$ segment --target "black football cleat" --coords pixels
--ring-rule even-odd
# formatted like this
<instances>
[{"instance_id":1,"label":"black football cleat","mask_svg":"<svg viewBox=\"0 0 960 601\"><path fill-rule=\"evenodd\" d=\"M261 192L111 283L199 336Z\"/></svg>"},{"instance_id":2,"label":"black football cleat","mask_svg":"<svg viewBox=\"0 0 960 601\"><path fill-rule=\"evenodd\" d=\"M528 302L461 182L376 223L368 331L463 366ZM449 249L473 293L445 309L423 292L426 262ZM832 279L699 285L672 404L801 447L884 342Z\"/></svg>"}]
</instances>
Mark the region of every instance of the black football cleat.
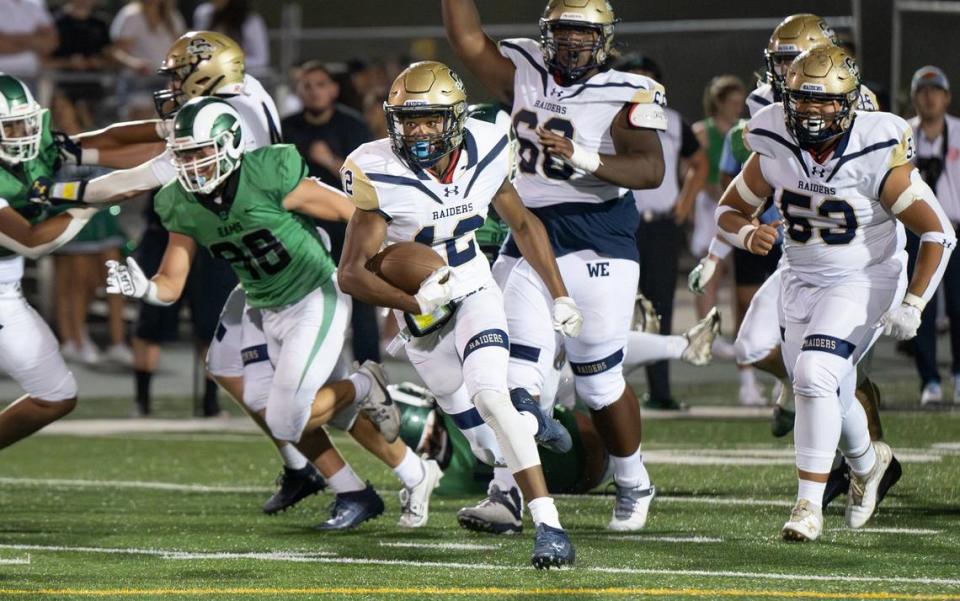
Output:
<instances>
[{"instance_id":1,"label":"black football cleat","mask_svg":"<svg viewBox=\"0 0 960 601\"><path fill-rule=\"evenodd\" d=\"M316 526L316 529L326 531L346 530L354 528L366 521L373 519L381 515L385 509L384 502L369 483L363 490L337 494L331 508L331 518Z\"/></svg>"},{"instance_id":2,"label":"black football cleat","mask_svg":"<svg viewBox=\"0 0 960 601\"><path fill-rule=\"evenodd\" d=\"M548 569L555 567L573 566L575 560L575 551L564 529L553 528L545 524L538 524L536 528L534 546L531 562L536 569Z\"/></svg>"},{"instance_id":3,"label":"black football cleat","mask_svg":"<svg viewBox=\"0 0 960 601\"><path fill-rule=\"evenodd\" d=\"M831 470L828 479L824 493L822 509L826 509L829 503L841 494L846 494L850 486L850 478L849 467L844 458L842 456L839 465Z\"/></svg>"},{"instance_id":4,"label":"black football cleat","mask_svg":"<svg viewBox=\"0 0 960 601\"><path fill-rule=\"evenodd\" d=\"M313 464L309 463L304 467L299 469L292 469L285 466L282 473L277 477L278 490L267 500L262 509L265 514L272 515L292 507L305 498L323 491L326 487L326 483L323 477Z\"/></svg>"},{"instance_id":5,"label":"black football cleat","mask_svg":"<svg viewBox=\"0 0 960 601\"><path fill-rule=\"evenodd\" d=\"M878 505L884 498L889 490L898 482L902 475L902 468L900 463L894 455L884 474L878 487L877 500Z\"/></svg>"}]
</instances>

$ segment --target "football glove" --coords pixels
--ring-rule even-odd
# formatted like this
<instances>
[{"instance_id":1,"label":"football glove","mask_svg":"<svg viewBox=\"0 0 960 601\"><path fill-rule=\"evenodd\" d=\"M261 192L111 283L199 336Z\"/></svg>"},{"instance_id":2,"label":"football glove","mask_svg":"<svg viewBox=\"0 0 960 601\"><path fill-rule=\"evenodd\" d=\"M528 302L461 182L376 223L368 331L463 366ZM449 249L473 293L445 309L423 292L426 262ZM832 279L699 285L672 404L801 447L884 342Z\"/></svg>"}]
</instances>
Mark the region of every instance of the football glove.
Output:
<instances>
[{"instance_id":1,"label":"football glove","mask_svg":"<svg viewBox=\"0 0 960 601\"><path fill-rule=\"evenodd\" d=\"M902 341L911 339L915 337L921 322L922 310L918 307L903 301L899 306L888 311L881 319L880 323L883 328L883 334L890 336Z\"/></svg>"},{"instance_id":2,"label":"football glove","mask_svg":"<svg viewBox=\"0 0 960 601\"><path fill-rule=\"evenodd\" d=\"M574 300L570 297L565 296L554 299L553 312L553 326L555 330L559 331L565 336L572 338L576 338L580 333L583 322L583 318L581 313Z\"/></svg>"},{"instance_id":3,"label":"football glove","mask_svg":"<svg viewBox=\"0 0 960 601\"><path fill-rule=\"evenodd\" d=\"M107 272L106 289L107 294L119 294L127 297L141 299L148 295L152 282L147 278L133 257L127 257L125 266L114 260L106 261Z\"/></svg>"},{"instance_id":4,"label":"football glove","mask_svg":"<svg viewBox=\"0 0 960 601\"><path fill-rule=\"evenodd\" d=\"M56 131L52 133L60 156L61 162L65 165L82 165L83 150L80 144L76 142L67 134L63 132Z\"/></svg>"},{"instance_id":5,"label":"football glove","mask_svg":"<svg viewBox=\"0 0 960 601\"><path fill-rule=\"evenodd\" d=\"M414 297L417 302L420 309L420 315L429 314L439 307L448 303L451 299L452 290L451 281L453 277L453 271L447 266L443 266L436 270L422 282L418 291Z\"/></svg>"},{"instance_id":6,"label":"football glove","mask_svg":"<svg viewBox=\"0 0 960 601\"><path fill-rule=\"evenodd\" d=\"M716 271L717 261L708 256L701 259L698 265L692 270L688 276L688 289L692 292L699 295L704 294L706 287Z\"/></svg>"}]
</instances>

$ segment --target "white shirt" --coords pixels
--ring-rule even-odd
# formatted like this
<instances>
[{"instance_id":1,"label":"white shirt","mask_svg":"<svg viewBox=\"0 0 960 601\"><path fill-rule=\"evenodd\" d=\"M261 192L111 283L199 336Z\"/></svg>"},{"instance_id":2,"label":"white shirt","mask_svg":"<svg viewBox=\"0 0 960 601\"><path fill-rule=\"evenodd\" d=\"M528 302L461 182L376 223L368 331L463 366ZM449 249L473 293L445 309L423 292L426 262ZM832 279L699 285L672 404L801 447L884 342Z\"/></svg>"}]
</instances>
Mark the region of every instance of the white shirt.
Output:
<instances>
[{"instance_id":1,"label":"white shirt","mask_svg":"<svg viewBox=\"0 0 960 601\"><path fill-rule=\"evenodd\" d=\"M683 123L682 116L675 110L668 108L664 108L667 120L667 130L661 133L660 138L664 161L664 178L660 186L654 189L642 190L634 190L633 194L638 212L643 216L648 214L655 215L663 215L672 211L678 199L680 190L679 165L683 144Z\"/></svg>"},{"instance_id":2,"label":"white shirt","mask_svg":"<svg viewBox=\"0 0 960 601\"><path fill-rule=\"evenodd\" d=\"M943 133L934 140L930 140L923 134L918 116L909 121L914 133L914 141L916 148L914 163L918 159L931 157L944 158L943 168L939 178L933 187L935 193L948 218L955 223L960 223L960 119L951 115L945 115L945 127L947 139L947 147L944 154L943 141Z\"/></svg>"},{"instance_id":3,"label":"white shirt","mask_svg":"<svg viewBox=\"0 0 960 601\"><path fill-rule=\"evenodd\" d=\"M269 67L270 57L269 39L266 25L262 17L256 13L249 13L243 24L241 33L242 39L238 40L245 54L245 66L248 72L256 74L264 71ZM193 14L193 29L198 30L209 30L216 9L211 2L204 2L197 6Z\"/></svg>"},{"instance_id":4,"label":"white shirt","mask_svg":"<svg viewBox=\"0 0 960 601\"><path fill-rule=\"evenodd\" d=\"M44 0L0 0L0 15L4 15L0 22L0 35L7 34L25 34L32 33L41 28L53 26L53 20L45 5ZM39 59L34 51L24 51L16 53L0 55L0 72L22 77L32 77L38 74L39 66Z\"/></svg>"},{"instance_id":5,"label":"white shirt","mask_svg":"<svg viewBox=\"0 0 960 601\"><path fill-rule=\"evenodd\" d=\"M164 59L171 46L186 30L186 26L180 12L174 11L173 16L173 32L169 31L165 26L160 25L153 31L148 24L140 2L131 2L123 7L117 14L110 27L110 36L113 41L126 40L131 42L128 52L133 57L141 59L158 68Z\"/></svg>"}]
</instances>

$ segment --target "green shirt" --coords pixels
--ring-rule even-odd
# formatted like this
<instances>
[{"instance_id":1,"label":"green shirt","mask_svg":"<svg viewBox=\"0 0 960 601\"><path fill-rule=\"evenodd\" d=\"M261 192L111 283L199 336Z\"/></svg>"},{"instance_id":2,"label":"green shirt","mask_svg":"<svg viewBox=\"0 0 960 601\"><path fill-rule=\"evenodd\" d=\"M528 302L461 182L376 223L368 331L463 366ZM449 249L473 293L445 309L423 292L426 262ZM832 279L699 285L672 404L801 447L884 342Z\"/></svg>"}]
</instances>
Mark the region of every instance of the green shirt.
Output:
<instances>
[{"instance_id":1,"label":"green shirt","mask_svg":"<svg viewBox=\"0 0 960 601\"><path fill-rule=\"evenodd\" d=\"M50 128L50 113L45 108L42 113L42 126L38 157L12 166L0 161L0 196L15 210L32 223L38 223L48 216L47 210L41 205L29 201L28 197L33 181L40 177L52 177L59 166L59 153ZM0 257L7 257L17 254L0 246Z\"/></svg>"},{"instance_id":2,"label":"green shirt","mask_svg":"<svg viewBox=\"0 0 960 601\"><path fill-rule=\"evenodd\" d=\"M228 178L222 197L215 199L190 193L177 181L168 182L155 196L155 210L164 226L170 231L191 237L214 256L230 262L247 296L247 302L254 308L278 307L295 303L331 279L336 267L311 219L288 211L282 205L284 199L302 180L308 171L305 163L293 145L272 145L246 153L238 170Z\"/></svg>"},{"instance_id":3,"label":"green shirt","mask_svg":"<svg viewBox=\"0 0 960 601\"><path fill-rule=\"evenodd\" d=\"M751 152L744 144L744 131L748 121L742 119L738 124L734 126L729 133L731 141L731 147L733 155L736 161L742 166L750 156Z\"/></svg>"},{"instance_id":4,"label":"green shirt","mask_svg":"<svg viewBox=\"0 0 960 601\"><path fill-rule=\"evenodd\" d=\"M707 151L709 167L707 182L711 184L719 184L720 180L719 173L719 165L721 158L724 140L724 134L720 132L712 118L707 118L704 123L707 136Z\"/></svg>"}]
</instances>

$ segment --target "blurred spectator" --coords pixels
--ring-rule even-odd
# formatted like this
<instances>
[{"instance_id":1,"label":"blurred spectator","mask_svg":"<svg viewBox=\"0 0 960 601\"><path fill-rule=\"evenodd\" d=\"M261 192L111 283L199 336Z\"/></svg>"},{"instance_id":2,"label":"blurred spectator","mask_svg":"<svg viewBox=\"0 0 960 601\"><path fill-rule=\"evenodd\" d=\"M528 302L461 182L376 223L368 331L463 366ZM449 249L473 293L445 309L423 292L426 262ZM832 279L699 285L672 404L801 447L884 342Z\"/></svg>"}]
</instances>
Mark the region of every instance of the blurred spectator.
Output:
<instances>
[{"instance_id":1,"label":"blurred spectator","mask_svg":"<svg viewBox=\"0 0 960 601\"><path fill-rule=\"evenodd\" d=\"M31 79L36 77L39 72L40 61L54 51L58 43L56 30L53 25L53 21L46 7L44 0L0 0L0 15L4 15L0 22L0 72L11 74L26 80L32 85Z\"/></svg>"},{"instance_id":2,"label":"blurred spectator","mask_svg":"<svg viewBox=\"0 0 960 601\"><path fill-rule=\"evenodd\" d=\"M302 66L297 92L304 110L281 120L285 142L294 144L306 161L311 175L336 188L340 188L339 171L345 157L362 144L371 140L371 135L362 117L352 110L337 103L340 87L334 80L329 70L321 62L309 62ZM374 307L355 301L352 317L354 357L361 363L368 359L379 361L379 336ZM345 235L345 223L317 221L330 235L333 257L339 262Z\"/></svg>"},{"instance_id":3,"label":"blurred spectator","mask_svg":"<svg viewBox=\"0 0 960 601\"><path fill-rule=\"evenodd\" d=\"M71 0L55 14L55 23L59 38L59 43L52 56L45 61L46 66L60 70L81 73L95 73L102 70L112 63L110 52L109 17L94 11L100 0ZM104 96L103 86L97 81L68 81L59 84L53 102L54 111L57 115L56 121L58 128L72 134L91 129L95 126L93 107L101 102Z\"/></svg>"},{"instance_id":4,"label":"blurred spectator","mask_svg":"<svg viewBox=\"0 0 960 601\"><path fill-rule=\"evenodd\" d=\"M935 66L925 66L914 73L911 84L911 97L917 116L909 121L914 130L915 154L914 162L924 181L934 190L946 214L956 230L960 221L960 119L947 113L951 98L949 82L943 71ZM938 405L944 401L936 354L936 320L939 294L935 294L924 309L920 328L915 339L916 350L915 359L921 382L921 405L926 407ZM949 319L952 359L953 403L960 403L960 259L951 256L942 280L946 312ZM919 246L919 238L907 230L907 250L910 256L908 267L911 278Z\"/></svg>"},{"instance_id":5,"label":"blurred spectator","mask_svg":"<svg viewBox=\"0 0 960 601\"><path fill-rule=\"evenodd\" d=\"M739 120L745 108L746 90L744 83L734 75L722 75L713 78L705 89L703 101L705 119L694 124L693 129L708 158L709 170L706 184L697 199L694 220L694 229L690 249L695 258L706 255L711 241L716 233L715 209L723 190L720 184L719 164L726 134ZM695 298L698 316L702 317L716 304L718 284L722 278L720 272L707 284L704 294ZM719 357L733 358L733 345L718 337L714 345L714 351Z\"/></svg>"},{"instance_id":6,"label":"blurred spectator","mask_svg":"<svg viewBox=\"0 0 960 601\"><path fill-rule=\"evenodd\" d=\"M88 308L98 288L102 287L106 277L105 261L110 260L122 261L120 250L126 239L117 225L115 216L106 210L99 212L72 241L60 248L54 256L56 291L57 324L62 344L61 350L65 359L88 364L98 364L102 359L128 367L132 365L132 353L126 342L123 317L124 299L118 295L106 295L110 344L103 356L89 336L86 325Z\"/></svg>"},{"instance_id":7,"label":"blurred spectator","mask_svg":"<svg viewBox=\"0 0 960 601\"><path fill-rule=\"evenodd\" d=\"M380 139L388 137L388 130L385 112L384 113L383 106L387 98L386 93L371 93L364 99L363 112L364 118L373 138L371 139Z\"/></svg>"},{"instance_id":8,"label":"blurred spectator","mask_svg":"<svg viewBox=\"0 0 960 601\"><path fill-rule=\"evenodd\" d=\"M665 166L665 175L662 185L652 190L632 191L641 217L636 239L640 257L640 290L654 305L661 318L661 333L670 334L672 330L672 316L683 224L688 220L697 195L704 185L709 168L706 155L689 125L677 111L666 108L667 130L661 137ZM668 361L663 361L646 367L649 395L646 406L653 408L673 409L681 407L671 396ZM639 54L632 54L621 57L614 68L647 76L662 82L663 75L658 65L649 57Z\"/></svg>"},{"instance_id":9,"label":"blurred spectator","mask_svg":"<svg viewBox=\"0 0 960 601\"><path fill-rule=\"evenodd\" d=\"M148 118L154 116L152 93L160 84L158 78L144 78L145 75L154 75L173 42L186 31L185 21L175 7L175 0L132 0L118 12L110 27L110 34L114 44L114 58L126 67L129 77L120 83L128 87L120 89L121 105L125 108L127 119Z\"/></svg>"},{"instance_id":10,"label":"blurred spectator","mask_svg":"<svg viewBox=\"0 0 960 601\"><path fill-rule=\"evenodd\" d=\"M228 36L240 44L245 54L245 69L255 76L268 70L270 60L270 52L268 32L264 19L256 12L251 11L248 0L213 0L199 4L193 14L193 29L216 31Z\"/></svg>"}]
</instances>

